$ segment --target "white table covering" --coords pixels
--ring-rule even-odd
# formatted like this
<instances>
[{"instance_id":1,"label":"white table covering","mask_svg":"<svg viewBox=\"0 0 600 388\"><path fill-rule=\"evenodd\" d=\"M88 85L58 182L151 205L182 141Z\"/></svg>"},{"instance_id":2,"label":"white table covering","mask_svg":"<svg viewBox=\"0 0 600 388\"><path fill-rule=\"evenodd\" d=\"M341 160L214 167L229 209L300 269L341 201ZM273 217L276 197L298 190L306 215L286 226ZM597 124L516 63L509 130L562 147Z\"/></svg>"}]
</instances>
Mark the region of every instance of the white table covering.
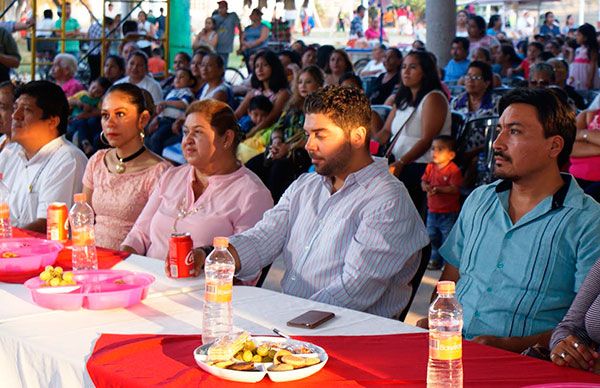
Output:
<instances>
[{"instance_id":1,"label":"white table covering","mask_svg":"<svg viewBox=\"0 0 600 388\"><path fill-rule=\"evenodd\" d=\"M115 269L149 272L157 278L147 299L132 308L97 311L86 310L70 311L52 311L33 305L25 286L0 283L0 302L3 307L0 314L0 387L70 387L92 386L85 365L92 352L95 342L101 333L134 334L201 334L202 313L203 279L168 279L164 275L162 262L135 255L114 267ZM297 335L340 335L385 334L418 332L423 330L396 321L338 307L315 302L255 287L235 286L233 295L234 325L255 334L272 334L271 329L275 327L288 334ZM333 311L337 317L314 330L287 327L286 322L296 316L311 309Z\"/></svg>"}]
</instances>

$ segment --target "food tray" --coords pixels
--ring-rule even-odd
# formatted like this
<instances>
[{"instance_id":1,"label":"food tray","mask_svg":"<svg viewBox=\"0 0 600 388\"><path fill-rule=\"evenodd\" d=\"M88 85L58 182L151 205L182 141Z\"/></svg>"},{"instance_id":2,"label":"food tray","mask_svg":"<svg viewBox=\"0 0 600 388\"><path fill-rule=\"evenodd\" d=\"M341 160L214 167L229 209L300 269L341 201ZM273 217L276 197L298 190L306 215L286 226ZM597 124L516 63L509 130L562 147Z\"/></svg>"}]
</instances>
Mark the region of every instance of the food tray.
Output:
<instances>
[{"instance_id":1,"label":"food tray","mask_svg":"<svg viewBox=\"0 0 600 388\"><path fill-rule=\"evenodd\" d=\"M12 275L37 271L42 271L48 265L53 265L56 261L59 252L63 249L63 245L58 242L49 240L34 238L10 238L6 239L0 239L0 255L10 253L14 253L18 257L10 258L0 257L0 277L3 275Z\"/></svg>"}]
</instances>

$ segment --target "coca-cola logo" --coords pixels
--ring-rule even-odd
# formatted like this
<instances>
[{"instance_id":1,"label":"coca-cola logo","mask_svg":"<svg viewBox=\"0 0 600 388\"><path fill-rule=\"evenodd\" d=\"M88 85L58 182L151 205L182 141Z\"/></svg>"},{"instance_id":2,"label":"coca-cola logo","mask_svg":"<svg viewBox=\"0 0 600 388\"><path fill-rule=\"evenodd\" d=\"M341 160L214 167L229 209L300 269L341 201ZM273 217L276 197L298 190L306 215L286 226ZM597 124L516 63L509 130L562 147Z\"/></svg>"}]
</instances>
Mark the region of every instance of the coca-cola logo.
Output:
<instances>
[{"instance_id":1,"label":"coca-cola logo","mask_svg":"<svg viewBox=\"0 0 600 388\"><path fill-rule=\"evenodd\" d=\"M188 266L193 266L194 262L195 262L193 254L193 250L190 250L185 259L185 264Z\"/></svg>"}]
</instances>

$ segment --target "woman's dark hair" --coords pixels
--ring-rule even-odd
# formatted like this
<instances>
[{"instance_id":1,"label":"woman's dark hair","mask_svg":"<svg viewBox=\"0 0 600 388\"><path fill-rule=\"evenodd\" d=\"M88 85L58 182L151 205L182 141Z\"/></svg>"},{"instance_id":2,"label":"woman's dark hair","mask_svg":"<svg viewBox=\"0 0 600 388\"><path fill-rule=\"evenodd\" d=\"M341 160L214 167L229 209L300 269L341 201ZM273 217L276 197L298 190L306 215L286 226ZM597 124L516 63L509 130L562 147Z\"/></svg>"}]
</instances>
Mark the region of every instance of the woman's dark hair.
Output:
<instances>
[{"instance_id":1,"label":"woman's dark hair","mask_svg":"<svg viewBox=\"0 0 600 388\"><path fill-rule=\"evenodd\" d=\"M552 13L554 12L549 11L545 13L544 16L544 21L547 21L549 16L554 14Z\"/></svg>"},{"instance_id":2,"label":"woman's dark hair","mask_svg":"<svg viewBox=\"0 0 600 388\"><path fill-rule=\"evenodd\" d=\"M316 64L322 69L325 70L325 68L328 64L330 55L335 49L335 47L331 45L323 45L319 47L318 47L316 52L317 56L317 60Z\"/></svg>"},{"instance_id":3,"label":"woman's dark hair","mask_svg":"<svg viewBox=\"0 0 600 388\"><path fill-rule=\"evenodd\" d=\"M122 23L122 32L123 36L125 36L129 33L137 33L138 29L138 25L136 21L132 20L127 20Z\"/></svg>"},{"instance_id":4,"label":"woman's dark hair","mask_svg":"<svg viewBox=\"0 0 600 388\"><path fill-rule=\"evenodd\" d=\"M349 80L353 82L356 86L358 88L363 91L363 86L361 78L352 72L345 72L340 78L338 84L341 85L345 81Z\"/></svg>"},{"instance_id":5,"label":"woman's dark hair","mask_svg":"<svg viewBox=\"0 0 600 388\"><path fill-rule=\"evenodd\" d=\"M279 52L279 56L284 56L289 58L290 62L295 64L301 67L301 59L300 55L296 52L291 50L283 50Z\"/></svg>"},{"instance_id":6,"label":"woman's dark hair","mask_svg":"<svg viewBox=\"0 0 600 388\"><path fill-rule=\"evenodd\" d=\"M254 59L254 67L258 59L263 58L271 68L271 75L268 81L269 88L275 93L282 89L288 88L288 81L282 64L277 55L273 52L269 50L265 50L257 53ZM254 72L253 71L251 78L251 84L254 89L263 89L264 87L263 83L258 80Z\"/></svg>"},{"instance_id":7,"label":"woman's dark hair","mask_svg":"<svg viewBox=\"0 0 600 388\"><path fill-rule=\"evenodd\" d=\"M105 59L105 63L109 60L113 60L119 69L124 73L125 73L126 68L126 64L124 59L120 56L112 54L113 55L108 55Z\"/></svg>"},{"instance_id":8,"label":"woman's dark hair","mask_svg":"<svg viewBox=\"0 0 600 388\"><path fill-rule=\"evenodd\" d=\"M143 111L148 110L142 89L135 85L131 83L119 83L121 84L116 84L110 87L105 94L106 96L114 92L119 92L124 94L128 96L130 103L136 107L138 114L142 113Z\"/></svg>"},{"instance_id":9,"label":"woman's dark hair","mask_svg":"<svg viewBox=\"0 0 600 388\"><path fill-rule=\"evenodd\" d=\"M402 61L403 57L401 52L398 48L394 47L392 47L390 48L384 51L386 51L393 52L396 57Z\"/></svg>"},{"instance_id":10,"label":"woman's dark hair","mask_svg":"<svg viewBox=\"0 0 600 388\"><path fill-rule=\"evenodd\" d=\"M479 31L482 36L486 35L486 26L485 19L482 17L478 15L472 15L469 17L469 21L474 21Z\"/></svg>"},{"instance_id":11,"label":"woman's dark hair","mask_svg":"<svg viewBox=\"0 0 600 388\"><path fill-rule=\"evenodd\" d=\"M587 49L588 59L592 59L592 53L598 53L599 48L596 36L596 29L592 25L588 23L585 23L576 30L584 36L585 41L583 44Z\"/></svg>"},{"instance_id":12,"label":"woman's dark hair","mask_svg":"<svg viewBox=\"0 0 600 388\"><path fill-rule=\"evenodd\" d=\"M410 106L415 108L419 104L426 94L434 90L442 90L441 84L435 64L430 53L425 51L411 51L405 58L412 56L417 59L421 68L423 75L419 89L414 100L410 89L404 85L401 77L399 89L396 95L395 104L398 109L405 109Z\"/></svg>"},{"instance_id":13,"label":"woman's dark hair","mask_svg":"<svg viewBox=\"0 0 600 388\"><path fill-rule=\"evenodd\" d=\"M522 61L520 57L516 54L514 47L511 45L503 45L499 48L504 56L508 56L511 66L515 67L519 65Z\"/></svg>"},{"instance_id":14,"label":"woman's dark hair","mask_svg":"<svg viewBox=\"0 0 600 388\"><path fill-rule=\"evenodd\" d=\"M334 49L336 50L332 51L329 57L325 68L325 73L330 75L331 71L331 70L329 66L329 62L331 58L332 55L336 54L340 55L343 59L346 67L345 72L352 72L354 71L352 62L351 61L347 53L344 49Z\"/></svg>"},{"instance_id":15,"label":"woman's dark hair","mask_svg":"<svg viewBox=\"0 0 600 388\"><path fill-rule=\"evenodd\" d=\"M262 95L257 95L250 99L248 108L248 112L256 110L259 110L267 114L271 112L273 108L273 104L266 96Z\"/></svg>"},{"instance_id":16,"label":"woman's dark hair","mask_svg":"<svg viewBox=\"0 0 600 388\"><path fill-rule=\"evenodd\" d=\"M191 62L191 57L188 53L183 51L180 51L176 53L175 56L179 56L178 55L183 57L185 61L189 62L187 63Z\"/></svg>"},{"instance_id":17,"label":"woman's dark hair","mask_svg":"<svg viewBox=\"0 0 600 388\"><path fill-rule=\"evenodd\" d=\"M196 101L189 105L185 113L186 117L194 113L199 113L205 118L217 134L222 137L229 130L234 131L234 140L231 148L229 148L234 155L238 145L242 137L241 131L234 113L230 106L224 102L213 99L203 99L205 100Z\"/></svg>"},{"instance_id":18,"label":"woman's dark hair","mask_svg":"<svg viewBox=\"0 0 600 388\"><path fill-rule=\"evenodd\" d=\"M488 28L492 28L493 29L497 21L501 19L500 15L496 14L492 15L491 16L488 23Z\"/></svg>"},{"instance_id":19,"label":"woman's dark hair","mask_svg":"<svg viewBox=\"0 0 600 388\"><path fill-rule=\"evenodd\" d=\"M47 119L54 116L59 118L59 122L57 128L59 134L64 135L67 129L69 112L69 105L65 94L61 87L52 82L43 80L32 81L25 84L18 88L15 93L15 101L22 95L26 95L34 98L36 104L42 111L41 119Z\"/></svg>"},{"instance_id":20,"label":"woman's dark hair","mask_svg":"<svg viewBox=\"0 0 600 388\"><path fill-rule=\"evenodd\" d=\"M563 138L564 142L564 146L557 159L558 165L563 166L569 159L575 139L576 132L575 119L575 112L568 103L564 91L562 94L550 88L541 89L537 88L519 88L511 91L501 98L499 105L499 114L502 115L503 111L509 106L513 104L526 104L536 108L538 119L543 129L545 138L557 135Z\"/></svg>"},{"instance_id":21,"label":"woman's dark hair","mask_svg":"<svg viewBox=\"0 0 600 388\"><path fill-rule=\"evenodd\" d=\"M468 69L472 68L476 68L480 70L484 81L489 83L486 92L490 92L493 88L493 74L492 69L490 65L484 62L478 61L474 61L469 64Z\"/></svg>"},{"instance_id":22,"label":"woman's dark hair","mask_svg":"<svg viewBox=\"0 0 600 388\"><path fill-rule=\"evenodd\" d=\"M475 53L481 52L485 58L485 59L487 62L491 62L492 60L490 50L483 46L478 48L475 51Z\"/></svg>"},{"instance_id":23,"label":"woman's dark hair","mask_svg":"<svg viewBox=\"0 0 600 388\"><path fill-rule=\"evenodd\" d=\"M112 83L108 78L104 77L99 77L93 81L97 82L104 90L106 94L106 92L112 85Z\"/></svg>"}]
</instances>

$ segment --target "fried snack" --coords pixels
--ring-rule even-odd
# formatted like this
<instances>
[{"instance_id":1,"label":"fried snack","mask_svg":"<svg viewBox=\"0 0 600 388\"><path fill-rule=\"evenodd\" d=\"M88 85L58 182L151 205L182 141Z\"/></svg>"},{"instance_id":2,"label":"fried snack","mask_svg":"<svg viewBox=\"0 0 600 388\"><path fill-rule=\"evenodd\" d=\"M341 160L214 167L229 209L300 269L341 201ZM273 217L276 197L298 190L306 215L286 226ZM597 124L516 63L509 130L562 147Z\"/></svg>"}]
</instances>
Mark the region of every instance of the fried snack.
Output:
<instances>
[{"instance_id":1,"label":"fried snack","mask_svg":"<svg viewBox=\"0 0 600 388\"><path fill-rule=\"evenodd\" d=\"M293 355L285 355L281 357L281 362L292 366L296 369L299 368L306 366L306 360L305 358Z\"/></svg>"},{"instance_id":2,"label":"fried snack","mask_svg":"<svg viewBox=\"0 0 600 388\"><path fill-rule=\"evenodd\" d=\"M19 254L13 252L7 251L3 252L2 252L0 256L2 258L15 258L19 257Z\"/></svg>"},{"instance_id":3,"label":"fried snack","mask_svg":"<svg viewBox=\"0 0 600 388\"><path fill-rule=\"evenodd\" d=\"M307 357L306 359L305 357L305 362L306 366L310 366L318 364L321 362L320 358L316 357Z\"/></svg>"},{"instance_id":4,"label":"fried snack","mask_svg":"<svg viewBox=\"0 0 600 388\"><path fill-rule=\"evenodd\" d=\"M233 362L235 361L229 360L225 361L218 361L213 363L209 363L210 366L214 366L220 368L226 368L231 365L235 363Z\"/></svg>"},{"instance_id":5,"label":"fried snack","mask_svg":"<svg viewBox=\"0 0 600 388\"><path fill-rule=\"evenodd\" d=\"M282 363L281 358L284 356L288 355L292 355L292 353L288 350L284 349L280 349L280 350L276 352L273 358L273 363L276 365Z\"/></svg>"},{"instance_id":6,"label":"fried snack","mask_svg":"<svg viewBox=\"0 0 600 388\"><path fill-rule=\"evenodd\" d=\"M291 365L282 363L282 364L273 365L268 368L269 371L290 371L294 369L295 368Z\"/></svg>"},{"instance_id":7,"label":"fried snack","mask_svg":"<svg viewBox=\"0 0 600 388\"><path fill-rule=\"evenodd\" d=\"M246 332L242 332L241 334L237 335L232 335L226 336L216 341L213 345L209 347L207 354L209 360L229 360L244 347L245 342L247 341L250 335Z\"/></svg>"},{"instance_id":8,"label":"fried snack","mask_svg":"<svg viewBox=\"0 0 600 388\"><path fill-rule=\"evenodd\" d=\"M237 363L233 363L233 364L228 366L227 369L235 370L240 371L249 371L254 369L254 363L252 362L238 362Z\"/></svg>"}]
</instances>

